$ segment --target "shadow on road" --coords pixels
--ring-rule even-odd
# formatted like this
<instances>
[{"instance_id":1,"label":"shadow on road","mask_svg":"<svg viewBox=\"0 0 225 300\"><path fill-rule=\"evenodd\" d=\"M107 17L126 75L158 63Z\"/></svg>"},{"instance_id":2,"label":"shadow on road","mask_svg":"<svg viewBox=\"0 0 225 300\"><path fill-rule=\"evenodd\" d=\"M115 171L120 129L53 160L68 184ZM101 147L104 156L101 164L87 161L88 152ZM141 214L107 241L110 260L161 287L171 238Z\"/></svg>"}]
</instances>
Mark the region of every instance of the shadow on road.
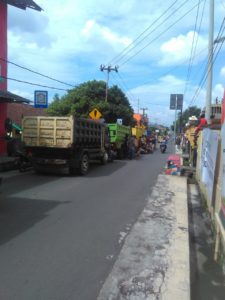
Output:
<instances>
[{"instance_id":1,"label":"shadow on road","mask_svg":"<svg viewBox=\"0 0 225 300\"><path fill-rule=\"evenodd\" d=\"M0 205L0 245L7 243L7 242L35 225L35 224L48 216L48 212L53 209L57 206L64 203L63 202L48 200L50 201L34 199L12 198L4 197L6 198L1 198Z\"/></svg>"},{"instance_id":2,"label":"shadow on road","mask_svg":"<svg viewBox=\"0 0 225 300\"><path fill-rule=\"evenodd\" d=\"M111 163L107 163L107 164L102 166L96 163L97 164L92 164L90 167L89 173L86 175L84 176L88 178L105 176L109 176L115 172L122 168L127 164L130 162L127 160L115 160L115 161Z\"/></svg>"}]
</instances>

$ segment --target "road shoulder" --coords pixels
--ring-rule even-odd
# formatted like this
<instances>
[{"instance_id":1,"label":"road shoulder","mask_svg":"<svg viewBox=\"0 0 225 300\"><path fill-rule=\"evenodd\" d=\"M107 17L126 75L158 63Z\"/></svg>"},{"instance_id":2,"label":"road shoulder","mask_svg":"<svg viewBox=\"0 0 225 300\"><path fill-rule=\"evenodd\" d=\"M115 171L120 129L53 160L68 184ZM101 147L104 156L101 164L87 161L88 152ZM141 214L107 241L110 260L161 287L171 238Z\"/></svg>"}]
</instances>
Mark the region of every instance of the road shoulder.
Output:
<instances>
[{"instance_id":1,"label":"road shoulder","mask_svg":"<svg viewBox=\"0 0 225 300\"><path fill-rule=\"evenodd\" d=\"M179 299L186 300L190 299L190 278L189 255L188 220L187 195L187 181L185 177L159 175L157 182L153 189L151 194L147 200L147 204L125 241L119 256L111 272L105 282L99 294L98 300L129 299L136 299L140 300L149 299L163 299L170 300Z\"/></svg>"}]
</instances>

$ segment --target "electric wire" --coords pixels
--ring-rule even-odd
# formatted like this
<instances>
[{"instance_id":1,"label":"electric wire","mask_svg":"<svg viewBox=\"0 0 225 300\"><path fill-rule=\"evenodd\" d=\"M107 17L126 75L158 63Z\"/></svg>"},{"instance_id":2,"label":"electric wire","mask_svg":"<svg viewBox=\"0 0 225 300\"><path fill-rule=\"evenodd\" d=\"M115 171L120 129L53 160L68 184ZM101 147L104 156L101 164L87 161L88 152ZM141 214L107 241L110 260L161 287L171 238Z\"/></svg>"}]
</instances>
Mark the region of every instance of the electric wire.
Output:
<instances>
[{"instance_id":1,"label":"electric wire","mask_svg":"<svg viewBox=\"0 0 225 300\"><path fill-rule=\"evenodd\" d=\"M13 65L17 67L33 73L38 75L49 79L62 84L75 88L75 86L65 82L59 80L54 78L47 75L45 75L43 74L28 68L15 63L5 59L1 57L0 56L0 60Z\"/></svg>"},{"instance_id":2,"label":"electric wire","mask_svg":"<svg viewBox=\"0 0 225 300\"><path fill-rule=\"evenodd\" d=\"M208 69L208 65L207 62L201 79L197 89L189 104L189 106L194 103L199 95L200 91L203 87L204 86L208 76L208 74L210 71L210 69ZM213 65L217 57L222 46L221 44L220 48L217 53L215 57L214 56L215 52L216 52L218 45L218 43L216 43L216 47L213 50L213 55L210 59L209 61L211 62L214 57ZM222 35L225 29L225 27L222 26L224 26L225 18L224 18L222 23L218 34L216 39L219 39Z\"/></svg>"},{"instance_id":3,"label":"electric wire","mask_svg":"<svg viewBox=\"0 0 225 300\"><path fill-rule=\"evenodd\" d=\"M47 88L54 90L68 91L69 90L55 87L44 85L39 84L25 81L13 78L8 77L1 75L2 78L5 79L18 82L21 83L27 84L29 85L42 87Z\"/></svg>"},{"instance_id":4,"label":"electric wire","mask_svg":"<svg viewBox=\"0 0 225 300\"><path fill-rule=\"evenodd\" d=\"M204 86L207 79L208 75L211 70L211 69L208 68L208 63L205 69L202 77L198 87L188 106L189 108L194 103L199 95L200 92L203 87ZM209 61L212 62L212 68L214 64L223 45L224 41L224 39L220 44L219 50L218 49L217 54L216 52L218 45L218 43L216 43L216 47L213 50L213 54ZM225 18L224 18L222 23L218 34L216 40L217 40L222 37L223 34L225 30L224 22L225 24ZM215 58L214 56L215 52L216 53Z\"/></svg>"},{"instance_id":5,"label":"electric wire","mask_svg":"<svg viewBox=\"0 0 225 300\"><path fill-rule=\"evenodd\" d=\"M200 82L196 91L194 95L189 104L190 107L191 103L195 101L195 98L197 98L200 92L200 91L204 85L206 81L208 74L208 72L211 70L208 70L208 65L207 58L206 56L205 63L205 67L203 73L202 71L202 76L200 80ZM222 35L224 30L223 25L224 27L225 18L224 18L221 25L216 39L219 39ZM218 43L216 43L216 45L213 50L213 57L217 49L218 45ZM211 62L212 58L210 58L210 59L209 62Z\"/></svg>"},{"instance_id":6,"label":"electric wire","mask_svg":"<svg viewBox=\"0 0 225 300\"><path fill-rule=\"evenodd\" d=\"M123 85L126 89L126 90L130 90L129 89L126 84L121 74L121 72L119 73L120 72L116 73L120 79ZM129 91L129 94L134 98L135 98L133 94Z\"/></svg>"},{"instance_id":7,"label":"electric wire","mask_svg":"<svg viewBox=\"0 0 225 300\"><path fill-rule=\"evenodd\" d=\"M117 85L121 88L122 92L123 90L126 92L124 92L127 96L129 98L134 101L134 99L133 95L130 94L130 93L124 85L124 84L118 82L117 77L116 79L115 74L112 73L112 76Z\"/></svg>"},{"instance_id":8,"label":"electric wire","mask_svg":"<svg viewBox=\"0 0 225 300\"><path fill-rule=\"evenodd\" d=\"M222 0L220 0L221 3L225 10L225 6Z\"/></svg>"},{"instance_id":9,"label":"electric wire","mask_svg":"<svg viewBox=\"0 0 225 300\"><path fill-rule=\"evenodd\" d=\"M159 75L156 77L163 77L167 75L168 75L172 74L170 73L177 70L181 67L180 66L176 66L176 67L171 68L167 71L166 72ZM195 56L195 58L199 56L205 51L208 49L206 48L204 48L200 50ZM182 65L186 63L188 63L189 59L186 59L182 61L181 64ZM143 85L153 82L151 81L147 81L143 83Z\"/></svg>"},{"instance_id":10,"label":"electric wire","mask_svg":"<svg viewBox=\"0 0 225 300\"><path fill-rule=\"evenodd\" d=\"M153 33L162 25L167 21L169 20L169 18L173 17L175 13L179 11L187 2L188 4L188 1L187 0L185 1L177 8L164 20L153 29L146 35L135 45L131 48L125 53L117 60L116 59L116 63L120 63L118 62L121 61L124 57L138 46L142 42Z\"/></svg>"},{"instance_id":11,"label":"electric wire","mask_svg":"<svg viewBox=\"0 0 225 300\"><path fill-rule=\"evenodd\" d=\"M204 2L202 13L201 18L197 32L198 33L194 49L192 58L190 66L189 78L187 80L187 86L188 86L191 73L193 65L194 59L197 56L195 55L198 43L199 36L201 29L202 22L205 9L206 4L206 0ZM185 92L184 93L185 95Z\"/></svg>"},{"instance_id":12,"label":"electric wire","mask_svg":"<svg viewBox=\"0 0 225 300\"><path fill-rule=\"evenodd\" d=\"M156 19L139 35L131 43L110 61L109 64L113 63L113 61L115 61L117 62L120 57L121 56L136 42L150 29L165 15L166 15L167 12L176 4L178 0L176 0ZM133 45L132 49L136 47L138 44L134 47ZM140 43L142 40L139 42Z\"/></svg>"},{"instance_id":13,"label":"electric wire","mask_svg":"<svg viewBox=\"0 0 225 300\"><path fill-rule=\"evenodd\" d=\"M115 77L113 73L109 73L111 74L111 81L113 81L115 85L119 87L124 93L128 99L130 98L131 99L132 98L129 94L127 90L125 90L125 88L121 86L121 85Z\"/></svg>"},{"instance_id":14,"label":"electric wire","mask_svg":"<svg viewBox=\"0 0 225 300\"><path fill-rule=\"evenodd\" d=\"M200 6L200 2L199 0L198 4L196 16L194 29L194 33L193 35L191 49L189 61L188 69L187 73L185 87L183 95L184 93L184 97L187 89L188 83L188 82L190 78L191 71L193 60L193 52L195 47L193 46L197 44L198 40L198 38L197 39L195 44L195 42L196 32L198 20ZM197 36L198 37L198 34Z\"/></svg>"},{"instance_id":15,"label":"electric wire","mask_svg":"<svg viewBox=\"0 0 225 300\"><path fill-rule=\"evenodd\" d=\"M175 25L186 16L196 7L197 7L198 4L195 5L179 18L174 22L165 30L158 35L148 43L142 48L133 55L126 60L120 64L120 67L124 65L129 61L139 54L140 53L145 49L151 44L156 41L160 37L167 32ZM201 2L204 0L200 0Z\"/></svg>"}]
</instances>

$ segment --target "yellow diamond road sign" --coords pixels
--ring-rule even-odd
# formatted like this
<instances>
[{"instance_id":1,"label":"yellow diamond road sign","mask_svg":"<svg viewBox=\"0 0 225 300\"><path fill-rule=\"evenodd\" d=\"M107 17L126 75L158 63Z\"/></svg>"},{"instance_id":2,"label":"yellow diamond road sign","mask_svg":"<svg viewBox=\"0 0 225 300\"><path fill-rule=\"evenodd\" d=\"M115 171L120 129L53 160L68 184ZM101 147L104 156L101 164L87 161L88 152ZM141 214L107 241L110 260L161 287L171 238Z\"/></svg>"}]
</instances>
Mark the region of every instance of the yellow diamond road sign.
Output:
<instances>
[{"instance_id":1,"label":"yellow diamond road sign","mask_svg":"<svg viewBox=\"0 0 225 300\"><path fill-rule=\"evenodd\" d=\"M89 114L89 116L93 119L100 119L102 115L96 108L92 110Z\"/></svg>"}]
</instances>

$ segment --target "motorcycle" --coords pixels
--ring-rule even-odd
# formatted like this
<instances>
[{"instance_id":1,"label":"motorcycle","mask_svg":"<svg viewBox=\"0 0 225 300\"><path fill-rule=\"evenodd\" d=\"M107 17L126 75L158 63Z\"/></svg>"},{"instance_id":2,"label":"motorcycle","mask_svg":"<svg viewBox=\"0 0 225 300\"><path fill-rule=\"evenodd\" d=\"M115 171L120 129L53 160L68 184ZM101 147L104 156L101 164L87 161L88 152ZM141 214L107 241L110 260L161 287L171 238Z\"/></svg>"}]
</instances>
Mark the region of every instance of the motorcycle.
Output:
<instances>
[{"instance_id":1,"label":"motorcycle","mask_svg":"<svg viewBox=\"0 0 225 300\"><path fill-rule=\"evenodd\" d=\"M165 142L161 142L160 145L160 149L161 153L165 153L165 152L167 148L167 146Z\"/></svg>"}]
</instances>

